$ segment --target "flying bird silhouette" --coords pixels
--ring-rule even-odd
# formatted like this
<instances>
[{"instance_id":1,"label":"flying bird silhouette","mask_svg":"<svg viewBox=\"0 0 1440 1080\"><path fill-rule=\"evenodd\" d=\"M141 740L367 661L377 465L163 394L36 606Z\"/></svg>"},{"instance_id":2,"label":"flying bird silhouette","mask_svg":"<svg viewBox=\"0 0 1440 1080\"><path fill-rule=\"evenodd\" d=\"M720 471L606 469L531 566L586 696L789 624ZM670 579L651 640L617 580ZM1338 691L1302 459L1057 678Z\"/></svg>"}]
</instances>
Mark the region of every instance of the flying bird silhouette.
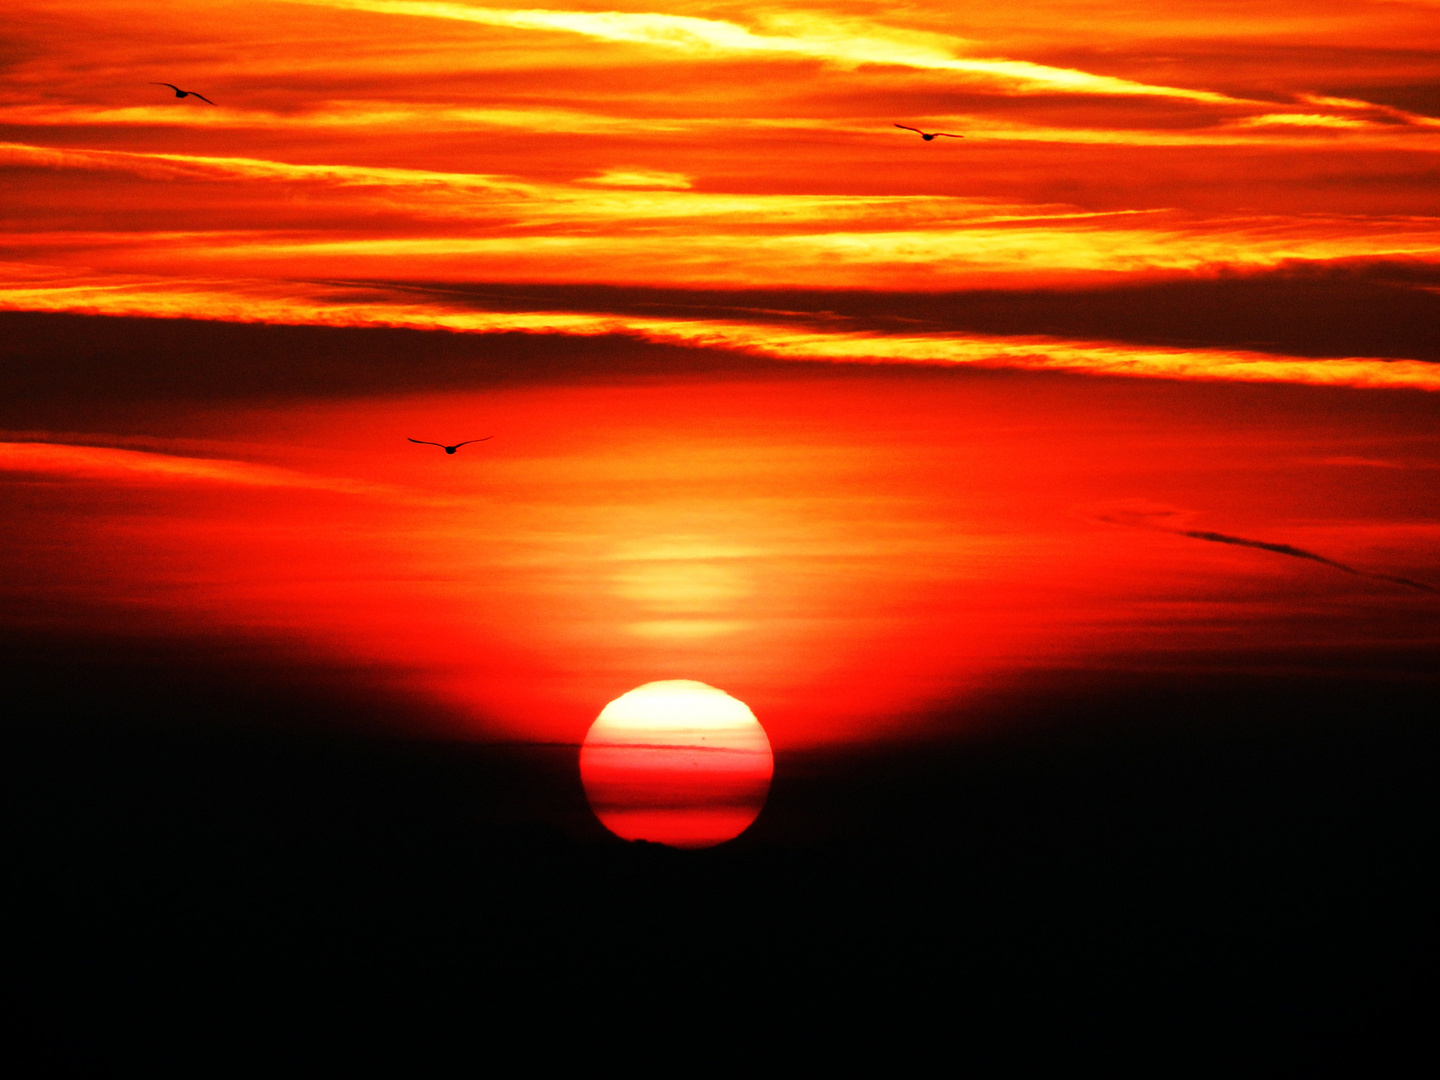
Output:
<instances>
[{"instance_id":1,"label":"flying bird silhouette","mask_svg":"<svg viewBox=\"0 0 1440 1080\"><path fill-rule=\"evenodd\" d=\"M410 442L419 444L437 446L444 450L446 454L453 455L461 447L475 442L486 441L494 437L488 436L480 439L470 440L457 444L448 446L443 444L410 438L407 437Z\"/></svg>"},{"instance_id":2,"label":"flying bird silhouette","mask_svg":"<svg viewBox=\"0 0 1440 1080\"><path fill-rule=\"evenodd\" d=\"M940 132L929 133L925 132L920 129L896 123L894 126L905 130L909 130L920 134L924 141L932 141L937 137L942 137L963 138L964 136L950 133Z\"/></svg>"},{"instance_id":3,"label":"flying bird silhouette","mask_svg":"<svg viewBox=\"0 0 1440 1080\"><path fill-rule=\"evenodd\" d=\"M175 97L181 99L191 96L196 97L205 102L213 106L215 103L198 92L181 90L173 84L162 82L153 82L152 80L151 85L159 85L166 86L175 91Z\"/></svg>"}]
</instances>

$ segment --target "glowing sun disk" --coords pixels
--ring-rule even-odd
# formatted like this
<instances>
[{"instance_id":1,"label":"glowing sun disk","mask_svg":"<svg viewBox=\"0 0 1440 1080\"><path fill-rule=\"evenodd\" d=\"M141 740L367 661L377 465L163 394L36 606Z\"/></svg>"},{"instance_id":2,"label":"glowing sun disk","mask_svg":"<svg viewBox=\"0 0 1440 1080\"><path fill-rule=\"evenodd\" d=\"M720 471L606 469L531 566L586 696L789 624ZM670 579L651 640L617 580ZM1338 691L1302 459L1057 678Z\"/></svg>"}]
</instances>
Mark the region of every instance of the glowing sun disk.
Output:
<instances>
[{"instance_id":1,"label":"glowing sun disk","mask_svg":"<svg viewBox=\"0 0 1440 1080\"><path fill-rule=\"evenodd\" d=\"M687 848L709 847L735 837L755 820L763 806L773 773L773 754L766 734L750 709L742 702L707 684L688 679L647 683L609 703L594 722L580 751L580 772L588 800L600 821L612 832L627 840L641 839Z\"/></svg>"}]
</instances>

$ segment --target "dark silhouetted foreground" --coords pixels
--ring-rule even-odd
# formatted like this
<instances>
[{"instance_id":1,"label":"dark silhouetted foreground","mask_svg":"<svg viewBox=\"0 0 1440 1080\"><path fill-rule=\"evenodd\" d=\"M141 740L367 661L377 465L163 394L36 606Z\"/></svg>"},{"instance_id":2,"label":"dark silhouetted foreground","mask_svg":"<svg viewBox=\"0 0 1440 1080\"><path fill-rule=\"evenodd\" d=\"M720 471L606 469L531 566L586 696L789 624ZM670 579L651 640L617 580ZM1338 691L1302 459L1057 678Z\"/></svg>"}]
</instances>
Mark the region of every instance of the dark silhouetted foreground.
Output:
<instances>
[{"instance_id":1,"label":"dark silhouetted foreground","mask_svg":"<svg viewBox=\"0 0 1440 1080\"><path fill-rule=\"evenodd\" d=\"M1435 815L1435 684L1338 677L1322 685L1266 674L1169 685L1139 678L1059 678L988 706L993 734L910 749L779 755L770 806L740 841L702 853L615 842L587 814L571 748L412 741L379 733L427 707L365 688L363 673L318 675L252 659L243 671L218 652L192 661L16 642L6 686L40 704L10 719L13 925L24 948L22 1022L42 1057L59 1071L202 1031L213 1048L254 1044L278 1030L365 1030L365 1045L399 1033L413 1014L479 1053L517 1039L518 1024L538 1024L558 1039L690 1023L744 1040L768 1031L834 1048L931 1040L1007 1046L1012 1061L1054 1052L1069 1060L1160 1040L1193 1059L1241 1052L1274 1064L1363 1049L1376 1024L1394 1041L1418 1024Z\"/></svg>"}]
</instances>

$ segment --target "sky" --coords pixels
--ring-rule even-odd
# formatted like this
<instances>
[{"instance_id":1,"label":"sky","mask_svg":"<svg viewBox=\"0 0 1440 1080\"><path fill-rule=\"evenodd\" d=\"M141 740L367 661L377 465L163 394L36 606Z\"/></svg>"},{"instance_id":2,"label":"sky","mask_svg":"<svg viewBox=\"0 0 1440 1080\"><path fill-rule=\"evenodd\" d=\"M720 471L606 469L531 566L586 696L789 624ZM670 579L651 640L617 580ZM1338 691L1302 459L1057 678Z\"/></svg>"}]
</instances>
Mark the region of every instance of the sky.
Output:
<instances>
[{"instance_id":1,"label":"sky","mask_svg":"<svg viewBox=\"0 0 1440 1080\"><path fill-rule=\"evenodd\" d=\"M647 681L694 678L749 704L777 750L964 735L968 704L1059 669L1103 674L1368 671L1376 679L1433 679L1440 637L1440 5L1428 0L1025 4L574 5L546 9L400 0L215 3L16 2L0 28L0 340L0 478L13 511L0 520L0 631L73 642L160 640L180 667L202 637L269 644L317 664L343 662L415 701L412 730L474 739L578 743L604 703ZM486 438L454 455L405 441Z\"/></svg>"}]
</instances>

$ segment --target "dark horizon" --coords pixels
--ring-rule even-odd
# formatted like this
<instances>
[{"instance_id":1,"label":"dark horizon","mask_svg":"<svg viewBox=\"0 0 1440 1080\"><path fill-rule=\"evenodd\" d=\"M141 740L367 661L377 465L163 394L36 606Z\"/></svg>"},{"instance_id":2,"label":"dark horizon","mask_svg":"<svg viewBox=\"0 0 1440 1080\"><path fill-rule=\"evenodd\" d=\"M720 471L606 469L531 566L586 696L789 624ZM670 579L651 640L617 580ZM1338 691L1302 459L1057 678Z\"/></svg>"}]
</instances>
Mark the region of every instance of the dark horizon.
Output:
<instances>
[{"instance_id":1,"label":"dark horizon","mask_svg":"<svg viewBox=\"0 0 1440 1080\"><path fill-rule=\"evenodd\" d=\"M337 671L329 694L315 688L314 671L139 662L122 652L87 663L35 649L11 651L6 682L31 708L7 727L7 757L18 769L11 807L23 825L18 902L27 931L29 1039L53 1062L101 1061L120 1047L154 1050L138 1018L153 1008L200 1036L229 1026L206 1002L236 1001L248 1016L363 1014L468 1005L525 1025L539 1008L598 1008L595 1019L616 1015L584 989L599 970L613 992L644 1002L673 981L750 969L767 973L745 998L759 1007L788 986L793 1021L822 1028L862 1004L872 1017L914 1017L940 994L964 1007L967 1038L986 1044L1022 1011L1064 1009L1059 1025L1077 1053L1116 1024L1143 1023L1154 1040L1206 1035L1214 1052L1279 1042L1288 1061L1355 1051L1354 1025L1370 1018L1392 1030L1411 1021L1423 980L1414 951L1428 916L1426 879L1436 838L1434 680L1260 673L1177 683L1156 673L1128 680L1069 671L991 703L989 724L947 740L778 752L770 798L757 823L735 841L698 853L620 842L594 820L579 784L575 747L499 745L408 735L385 714L400 707ZM106 1050L74 1038L58 1017L77 1014L71 973L84 969L91 992L118 996L105 1011ZM182 1006L170 996L174 983L207 988L203 1000Z\"/></svg>"}]
</instances>

